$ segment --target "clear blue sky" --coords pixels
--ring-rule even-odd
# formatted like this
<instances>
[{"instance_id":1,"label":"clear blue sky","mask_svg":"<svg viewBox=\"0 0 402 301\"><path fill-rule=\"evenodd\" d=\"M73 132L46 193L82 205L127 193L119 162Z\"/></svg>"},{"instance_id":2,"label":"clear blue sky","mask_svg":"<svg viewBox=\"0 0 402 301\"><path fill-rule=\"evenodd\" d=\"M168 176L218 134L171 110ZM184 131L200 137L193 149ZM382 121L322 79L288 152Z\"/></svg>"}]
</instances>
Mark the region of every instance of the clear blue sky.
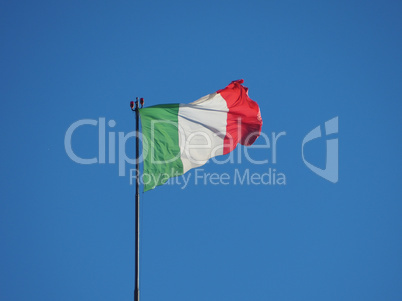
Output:
<instances>
[{"instance_id":1,"label":"clear blue sky","mask_svg":"<svg viewBox=\"0 0 402 301\"><path fill-rule=\"evenodd\" d=\"M0 11L1 67L0 228L0 300L132 300L134 259L134 187L130 185L128 176L118 177L118 164L79 165L66 156L63 138L70 125L81 119L114 120L117 126L106 131L128 133L134 130L134 118L128 103L136 96L146 97L146 105L176 102L189 102L224 87L232 80L244 78L251 97L259 103L264 122L263 131L268 134L286 132L277 144L277 162L258 166L247 162L221 165L209 163L203 167L204 172L233 174L236 170L263 173L273 168L286 175L286 185L195 185L194 181L183 190L179 185L166 185L141 195L141 300L201 301L206 300L402 300L402 282L401 104L402 96L402 4L397 1L74 1L5 1ZM339 182L334 184L318 176L306 167L301 156L302 140L309 131L338 115L339 120ZM73 150L82 157L90 158L98 155L98 127L84 125L73 134ZM325 164L325 139L318 139L305 147L306 160L322 168ZM271 149L254 149L249 151L253 158L271 159ZM126 148L131 157L134 152L134 140L129 138Z\"/></svg>"}]
</instances>

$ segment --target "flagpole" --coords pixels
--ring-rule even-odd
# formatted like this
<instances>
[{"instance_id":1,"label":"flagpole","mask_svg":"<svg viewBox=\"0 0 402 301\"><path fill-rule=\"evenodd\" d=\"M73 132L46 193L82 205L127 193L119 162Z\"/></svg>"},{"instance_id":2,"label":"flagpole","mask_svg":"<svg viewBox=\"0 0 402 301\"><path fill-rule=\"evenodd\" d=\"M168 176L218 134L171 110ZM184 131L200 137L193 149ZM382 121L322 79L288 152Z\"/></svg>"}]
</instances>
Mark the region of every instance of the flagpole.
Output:
<instances>
[{"instance_id":1,"label":"flagpole","mask_svg":"<svg viewBox=\"0 0 402 301\"><path fill-rule=\"evenodd\" d=\"M139 163L139 107L138 96L135 102L135 108L134 106L134 102L130 102L131 110L135 112L136 122L136 154L135 158L136 178L136 182L135 205L135 217L136 215L135 224L135 268L134 291L134 301L139 301L139 241L139 214L140 210L139 205ZM143 99L141 99L141 105L143 105Z\"/></svg>"}]
</instances>

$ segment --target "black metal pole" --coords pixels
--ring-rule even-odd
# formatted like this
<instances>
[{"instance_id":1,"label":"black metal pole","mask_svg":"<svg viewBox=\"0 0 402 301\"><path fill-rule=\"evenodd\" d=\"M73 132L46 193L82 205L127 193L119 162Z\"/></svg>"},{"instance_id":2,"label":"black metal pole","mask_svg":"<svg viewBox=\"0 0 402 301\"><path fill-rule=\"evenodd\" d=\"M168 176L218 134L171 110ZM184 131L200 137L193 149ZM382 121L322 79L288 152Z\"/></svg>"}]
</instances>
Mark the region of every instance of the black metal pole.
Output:
<instances>
[{"instance_id":1,"label":"black metal pole","mask_svg":"<svg viewBox=\"0 0 402 301\"><path fill-rule=\"evenodd\" d=\"M134 301L139 301L139 241L139 224L140 226L139 215L140 211L139 204L139 109L138 96L135 102L135 109L133 109L134 105L131 102L131 110L135 111L136 121L136 163L135 161L136 169L136 182L135 205L135 214L136 218L135 223L135 264L134 295Z\"/></svg>"}]
</instances>

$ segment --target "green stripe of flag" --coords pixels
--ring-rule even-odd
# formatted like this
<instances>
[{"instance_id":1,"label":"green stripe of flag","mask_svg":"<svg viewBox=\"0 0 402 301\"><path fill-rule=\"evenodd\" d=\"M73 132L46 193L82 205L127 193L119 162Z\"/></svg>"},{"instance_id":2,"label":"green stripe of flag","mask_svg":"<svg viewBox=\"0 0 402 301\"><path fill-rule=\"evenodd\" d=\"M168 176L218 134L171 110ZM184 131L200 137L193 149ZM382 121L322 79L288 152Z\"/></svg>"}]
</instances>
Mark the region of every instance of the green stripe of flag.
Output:
<instances>
[{"instance_id":1,"label":"green stripe of flag","mask_svg":"<svg viewBox=\"0 0 402 301\"><path fill-rule=\"evenodd\" d=\"M169 178L183 174L183 165L180 156L180 152L178 126L178 118L179 104L164 104L140 109L141 124L142 128L143 140L144 172L144 191L148 191L156 186L164 184Z\"/></svg>"}]
</instances>

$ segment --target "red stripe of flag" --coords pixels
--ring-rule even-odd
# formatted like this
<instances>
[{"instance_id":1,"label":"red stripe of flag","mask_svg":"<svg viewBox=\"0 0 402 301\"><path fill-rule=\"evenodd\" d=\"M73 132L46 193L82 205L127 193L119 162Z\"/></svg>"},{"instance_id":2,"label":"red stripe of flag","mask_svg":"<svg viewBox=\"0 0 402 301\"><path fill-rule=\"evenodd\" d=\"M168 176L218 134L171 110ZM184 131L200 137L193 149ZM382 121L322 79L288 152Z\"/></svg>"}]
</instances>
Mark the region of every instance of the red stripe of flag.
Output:
<instances>
[{"instance_id":1,"label":"red stripe of flag","mask_svg":"<svg viewBox=\"0 0 402 301\"><path fill-rule=\"evenodd\" d=\"M244 81L241 79L230 83L226 88L216 91L225 99L229 111L227 117L226 135L224 139L224 143L223 154L226 154L234 150L238 143L247 146L252 145L259 136L262 128L262 120L259 107L256 102L249 98L248 93L248 88L241 85Z\"/></svg>"}]
</instances>

